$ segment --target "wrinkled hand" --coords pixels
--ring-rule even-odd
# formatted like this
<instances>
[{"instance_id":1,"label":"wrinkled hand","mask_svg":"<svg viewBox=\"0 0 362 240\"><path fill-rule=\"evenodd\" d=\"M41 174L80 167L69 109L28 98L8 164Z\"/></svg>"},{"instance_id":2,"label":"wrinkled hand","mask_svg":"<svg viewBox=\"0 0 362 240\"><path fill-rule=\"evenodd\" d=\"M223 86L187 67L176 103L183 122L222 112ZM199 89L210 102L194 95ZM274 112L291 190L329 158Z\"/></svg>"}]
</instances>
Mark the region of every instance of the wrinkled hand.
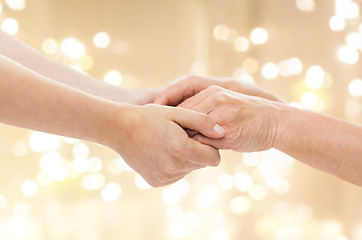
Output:
<instances>
[{"instance_id":1,"label":"wrinkled hand","mask_svg":"<svg viewBox=\"0 0 362 240\"><path fill-rule=\"evenodd\" d=\"M163 105L176 106L188 98L193 96L205 89L213 85L219 86L230 90L248 95L262 97L274 101L282 102L282 100L271 93L264 90L252 84L246 83L239 80L227 79L223 79L209 78L198 76L187 76L179 79L172 83L164 89L159 93L157 95L154 101L154 103Z\"/></svg>"},{"instance_id":2,"label":"wrinkled hand","mask_svg":"<svg viewBox=\"0 0 362 240\"><path fill-rule=\"evenodd\" d=\"M219 151L214 148L200 143L189 137L183 128L192 129L200 132L204 135L213 138L223 137L225 132L215 121L205 114L181 108L168 107L150 104L152 105L134 106L130 106L126 112L128 116L120 116L114 120L120 123L122 130L118 135L116 126L114 135L116 139L111 147L121 155L131 168L138 172L152 187L158 187L170 184L179 180L192 171L207 166L217 166L220 161Z\"/></svg>"},{"instance_id":3,"label":"wrinkled hand","mask_svg":"<svg viewBox=\"0 0 362 240\"><path fill-rule=\"evenodd\" d=\"M214 147L218 149L228 149L236 151L247 152L261 151L269 149L273 147L275 137L278 130L279 116L280 112L278 106L282 104L257 97L249 96L231 91L217 86L212 86L183 102L180 106L192 110L208 114L215 121L226 130L226 136L218 139L213 139L199 133L193 136L194 139L200 142Z\"/></svg>"}]
</instances>

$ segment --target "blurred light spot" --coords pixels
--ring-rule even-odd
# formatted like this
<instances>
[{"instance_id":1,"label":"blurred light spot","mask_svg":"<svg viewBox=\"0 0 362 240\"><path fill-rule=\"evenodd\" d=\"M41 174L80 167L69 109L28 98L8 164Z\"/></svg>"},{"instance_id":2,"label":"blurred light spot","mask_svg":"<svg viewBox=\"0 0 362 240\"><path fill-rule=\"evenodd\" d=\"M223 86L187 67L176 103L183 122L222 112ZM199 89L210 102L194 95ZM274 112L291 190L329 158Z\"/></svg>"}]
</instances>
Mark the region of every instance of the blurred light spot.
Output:
<instances>
[{"instance_id":1,"label":"blurred light spot","mask_svg":"<svg viewBox=\"0 0 362 240\"><path fill-rule=\"evenodd\" d=\"M28 150L27 144L23 141L17 141L13 144L12 149L12 151L15 156L20 157L25 156L27 154Z\"/></svg>"},{"instance_id":2,"label":"blurred light spot","mask_svg":"<svg viewBox=\"0 0 362 240\"><path fill-rule=\"evenodd\" d=\"M291 240L289 239L297 240L301 240L305 239L305 235L303 229L302 229L299 227L291 227L289 228L281 228L277 230L277 240Z\"/></svg>"},{"instance_id":3,"label":"blurred light spot","mask_svg":"<svg viewBox=\"0 0 362 240\"><path fill-rule=\"evenodd\" d=\"M348 100L345 105L345 114L348 116L346 117L353 120L358 118L360 118L359 117L361 113L360 103L358 101L354 100Z\"/></svg>"},{"instance_id":4,"label":"blurred light spot","mask_svg":"<svg viewBox=\"0 0 362 240\"><path fill-rule=\"evenodd\" d=\"M79 72L83 72L83 71L82 67L76 64L72 65L70 67L75 70Z\"/></svg>"},{"instance_id":5,"label":"blurred light spot","mask_svg":"<svg viewBox=\"0 0 362 240\"><path fill-rule=\"evenodd\" d=\"M218 181L220 188L226 191L232 189L232 188L234 185L234 181L231 175L229 174L222 174L221 176L220 174Z\"/></svg>"},{"instance_id":6,"label":"blurred light spot","mask_svg":"<svg viewBox=\"0 0 362 240\"><path fill-rule=\"evenodd\" d=\"M356 49L362 48L362 33L357 32L353 32L353 33L348 34L345 41L348 46L353 48Z\"/></svg>"},{"instance_id":7,"label":"blurred light spot","mask_svg":"<svg viewBox=\"0 0 362 240\"><path fill-rule=\"evenodd\" d=\"M228 240L229 238L229 234L226 229L220 228L222 229L218 229L213 232L211 236L211 240Z\"/></svg>"},{"instance_id":8,"label":"blurred light spot","mask_svg":"<svg viewBox=\"0 0 362 240\"><path fill-rule=\"evenodd\" d=\"M349 84L348 89L350 94L355 97L361 97L362 95L362 80L360 79L356 79L352 80Z\"/></svg>"},{"instance_id":9,"label":"blurred light spot","mask_svg":"<svg viewBox=\"0 0 362 240\"><path fill-rule=\"evenodd\" d=\"M22 214L14 214L11 218L10 229L11 237L17 239L22 239L27 237L28 233L28 221L26 217Z\"/></svg>"},{"instance_id":10,"label":"blurred light spot","mask_svg":"<svg viewBox=\"0 0 362 240\"><path fill-rule=\"evenodd\" d=\"M329 21L329 25L331 29L331 30L336 31L341 31L345 28L346 24L346 23L345 19L341 16L340 16L334 15L336 16L332 16Z\"/></svg>"},{"instance_id":11,"label":"blurred light spot","mask_svg":"<svg viewBox=\"0 0 362 240\"><path fill-rule=\"evenodd\" d=\"M258 153L243 153L243 163L247 166L252 167L250 166L255 166L257 165L259 161L259 157Z\"/></svg>"},{"instance_id":12,"label":"blurred light spot","mask_svg":"<svg viewBox=\"0 0 362 240\"><path fill-rule=\"evenodd\" d=\"M336 15L341 16L346 19L354 19L358 17L359 17L360 10L358 4L352 1L348 0L336 0L335 3L336 3L335 7Z\"/></svg>"},{"instance_id":13,"label":"blurred light spot","mask_svg":"<svg viewBox=\"0 0 362 240\"><path fill-rule=\"evenodd\" d=\"M77 63L81 68L82 69L85 71L86 71L90 70L93 66L94 62L93 64L93 59L89 56L87 55L85 55L77 61Z\"/></svg>"},{"instance_id":14,"label":"blurred light spot","mask_svg":"<svg viewBox=\"0 0 362 240\"><path fill-rule=\"evenodd\" d=\"M25 196L31 197L36 195L38 191L38 186L36 182L32 180L28 179L29 180L24 181L21 188L22 192Z\"/></svg>"},{"instance_id":15,"label":"blurred light spot","mask_svg":"<svg viewBox=\"0 0 362 240\"><path fill-rule=\"evenodd\" d=\"M318 98L315 94L310 92L307 92L303 94L301 98L301 103L302 107L306 108L307 109L312 109L316 108L316 107L318 103Z\"/></svg>"},{"instance_id":16,"label":"blurred light spot","mask_svg":"<svg viewBox=\"0 0 362 240\"><path fill-rule=\"evenodd\" d=\"M189 233L190 229L189 225L184 221L178 221L173 223L172 223L170 227L170 232L172 236L173 237L178 239L182 239L187 237Z\"/></svg>"},{"instance_id":17,"label":"blurred light spot","mask_svg":"<svg viewBox=\"0 0 362 240\"><path fill-rule=\"evenodd\" d=\"M145 189L150 189L152 188L138 173L135 178L135 182L136 186L140 189L147 190Z\"/></svg>"},{"instance_id":18,"label":"blurred light spot","mask_svg":"<svg viewBox=\"0 0 362 240\"><path fill-rule=\"evenodd\" d=\"M244 75L240 75L237 79L241 81L246 83L253 84L255 83L254 79L251 75L247 74L242 74Z\"/></svg>"},{"instance_id":19,"label":"blurred light spot","mask_svg":"<svg viewBox=\"0 0 362 240\"><path fill-rule=\"evenodd\" d=\"M338 55L341 61L347 64L354 64L359 60L359 56L358 52L353 48L348 46L344 46L340 48L338 52Z\"/></svg>"},{"instance_id":20,"label":"blurred light spot","mask_svg":"<svg viewBox=\"0 0 362 240\"><path fill-rule=\"evenodd\" d=\"M61 45L61 49L65 55L75 59L78 59L83 57L85 53L85 49L83 45L77 40L73 38L68 38L63 41Z\"/></svg>"},{"instance_id":21,"label":"blurred light spot","mask_svg":"<svg viewBox=\"0 0 362 240\"><path fill-rule=\"evenodd\" d=\"M288 192L290 188L290 183L286 180L285 179L283 180L276 186L274 186L274 188L275 192L281 195L283 195L287 193L288 193Z\"/></svg>"},{"instance_id":22,"label":"blurred light spot","mask_svg":"<svg viewBox=\"0 0 362 240\"><path fill-rule=\"evenodd\" d=\"M289 76L290 74L289 70L288 61L286 60L282 60L284 61L279 62L278 67L278 71L281 76Z\"/></svg>"},{"instance_id":23,"label":"blurred light spot","mask_svg":"<svg viewBox=\"0 0 362 240\"><path fill-rule=\"evenodd\" d=\"M287 62L288 70L290 74L297 75L301 73L303 69L303 65L301 61L297 58L293 57L295 58L290 58Z\"/></svg>"},{"instance_id":24,"label":"blurred light spot","mask_svg":"<svg viewBox=\"0 0 362 240\"><path fill-rule=\"evenodd\" d=\"M265 44L268 39L268 33L265 29L261 28L255 28L251 33L250 38L252 43L256 44L257 45Z\"/></svg>"},{"instance_id":25,"label":"blurred light spot","mask_svg":"<svg viewBox=\"0 0 362 240\"><path fill-rule=\"evenodd\" d=\"M129 44L125 41L120 40L116 41L113 45L112 50L114 54L121 55L125 53L130 49Z\"/></svg>"},{"instance_id":26,"label":"blurred light spot","mask_svg":"<svg viewBox=\"0 0 362 240\"><path fill-rule=\"evenodd\" d=\"M252 206L252 202L248 197L244 196L237 196L239 197L234 197L230 202L230 207L231 211L235 214L242 214L248 211L249 211Z\"/></svg>"},{"instance_id":27,"label":"blurred light spot","mask_svg":"<svg viewBox=\"0 0 362 240\"><path fill-rule=\"evenodd\" d=\"M44 40L42 43L41 47L44 52L48 54L55 54L58 50L58 46L57 42L53 39L51 38L47 38L49 39Z\"/></svg>"},{"instance_id":28,"label":"blurred light spot","mask_svg":"<svg viewBox=\"0 0 362 240\"><path fill-rule=\"evenodd\" d=\"M183 216L183 219L187 222L190 227L196 227L200 224L200 220L197 214L191 211L187 211Z\"/></svg>"},{"instance_id":29,"label":"blurred light spot","mask_svg":"<svg viewBox=\"0 0 362 240\"><path fill-rule=\"evenodd\" d=\"M219 189L215 186L213 185L209 185L203 189L197 198L197 205L202 209L206 209L211 207L218 197L219 197L220 193Z\"/></svg>"},{"instance_id":30,"label":"blurred light spot","mask_svg":"<svg viewBox=\"0 0 362 240\"><path fill-rule=\"evenodd\" d=\"M104 201L108 202L112 202L116 201L121 195L122 191L121 187L116 183L113 182L109 183L103 188L103 189L101 194Z\"/></svg>"},{"instance_id":31,"label":"blurred light spot","mask_svg":"<svg viewBox=\"0 0 362 240\"><path fill-rule=\"evenodd\" d=\"M177 190L171 187L169 188L168 188L163 191L162 198L165 203L170 205L175 204L180 200L180 194L178 194Z\"/></svg>"},{"instance_id":32,"label":"blurred light spot","mask_svg":"<svg viewBox=\"0 0 362 240\"><path fill-rule=\"evenodd\" d=\"M5 1L11 10L18 11L24 10L26 6L26 4L25 0L5 0Z\"/></svg>"},{"instance_id":33,"label":"blurred light spot","mask_svg":"<svg viewBox=\"0 0 362 240\"><path fill-rule=\"evenodd\" d=\"M89 163L89 167L88 171L93 173L97 173L101 171L103 167L103 164L101 160L97 157L92 157L88 159Z\"/></svg>"},{"instance_id":34,"label":"blurred light spot","mask_svg":"<svg viewBox=\"0 0 362 240\"><path fill-rule=\"evenodd\" d=\"M328 220L322 227L322 233L324 237L328 238L332 238L342 233L343 229L343 228L342 224L338 221L334 220Z\"/></svg>"},{"instance_id":35,"label":"blurred light spot","mask_svg":"<svg viewBox=\"0 0 362 240\"><path fill-rule=\"evenodd\" d=\"M206 65L202 62L201 61L197 61L195 62L191 65L190 72L192 74L201 75L205 75L207 70L207 69Z\"/></svg>"},{"instance_id":36,"label":"blurred light spot","mask_svg":"<svg viewBox=\"0 0 362 240\"><path fill-rule=\"evenodd\" d=\"M103 175L99 174L89 174L85 176L84 176L81 181L81 184L84 189L89 191L93 190L97 190L101 189L104 185L105 183L105 179Z\"/></svg>"},{"instance_id":37,"label":"blurred light spot","mask_svg":"<svg viewBox=\"0 0 362 240\"><path fill-rule=\"evenodd\" d=\"M63 140L65 143L72 144L73 144L79 141L78 139L67 137L62 136L60 137L62 141Z\"/></svg>"},{"instance_id":38,"label":"blurred light spot","mask_svg":"<svg viewBox=\"0 0 362 240\"><path fill-rule=\"evenodd\" d=\"M83 173L87 171L88 171L88 170L90 166L90 164L87 158L85 157L76 157L72 164L73 168L79 173Z\"/></svg>"},{"instance_id":39,"label":"blurred light spot","mask_svg":"<svg viewBox=\"0 0 362 240\"><path fill-rule=\"evenodd\" d=\"M2 10L2 4L0 2L0 16L1 18Z\"/></svg>"},{"instance_id":40,"label":"blurred light spot","mask_svg":"<svg viewBox=\"0 0 362 240\"><path fill-rule=\"evenodd\" d=\"M1 193L0 195L0 210L5 208L7 204L7 200Z\"/></svg>"},{"instance_id":41,"label":"blurred light spot","mask_svg":"<svg viewBox=\"0 0 362 240\"><path fill-rule=\"evenodd\" d=\"M234 49L238 52L244 52L248 50L249 46L249 40L247 38L243 37L237 37L234 42Z\"/></svg>"},{"instance_id":42,"label":"blurred light spot","mask_svg":"<svg viewBox=\"0 0 362 240\"><path fill-rule=\"evenodd\" d=\"M174 206L169 206L166 211L167 215L170 220L177 220L181 219L182 215L182 209L181 207L177 205L172 205Z\"/></svg>"},{"instance_id":43,"label":"blurred light spot","mask_svg":"<svg viewBox=\"0 0 362 240\"><path fill-rule=\"evenodd\" d=\"M37 174L36 178L37 182L41 185L44 186L49 186L51 184L52 180L51 176L48 172L44 171L41 171Z\"/></svg>"},{"instance_id":44,"label":"blurred light spot","mask_svg":"<svg viewBox=\"0 0 362 240\"><path fill-rule=\"evenodd\" d=\"M109 172L114 175L118 175L121 174L122 171L128 171L132 170L123 159L122 157L117 158L119 159L111 160L113 161L109 162L108 167Z\"/></svg>"},{"instance_id":45,"label":"blurred light spot","mask_svg":"<svg viewBox=\"0 0 362 240\"><path fill-rule=\"evenodd\" d=\"M2 22L1 27L1 29L5 32L11 35L15 35L18 32L19 28L18 23L15 19L11 18L7 18Z\"/></svg>"},{"instance_id":46,"label":"blurred light spot","mask_svg":"<svg viewBox=\"0 0 362 240\"><path fill-rule=\"evenodd\" d=\"M235 184L237 188L238 189L243 192L246 192L250 190L253 185L253 181L249 174L243 173L238 173L234 176L235 180Z\"/></svg>"},{"instance_id":47,"label":"blurred light spot","mask_svg":"<svg viewBox=\"0 0 362 240\"><path fill-rule=\"evenodd\" d=\"M54 181L62 181L67 177L68 173L66 165L66 161L56 152L49 152L42 156L39 162L40 167L46 172L47 172Z\"/></svg>"},{"instance_id":48,"label":"blurred light spot","mask_svg":"<svg viewBox=\"0 0 362 240\"><path fill-rule=\"evenodd\" d=\"M254 185L249 191L248 193L251 199L255 200L256 201L260 201L264 199L266 197L267 193L265 187L261 185Z\"/></svg>"},{"instance_id":49,"label":"blurred light spot","mask_svg":"<svg viewBox=\"0 0 362 240\"><path fill-rule=\"evenodd\" d=\"M214 30L213 33L215 39L221 41L226 41L229 37L230 33L230 29L227 27L223 25L217 25Z\"/></svg>"},{"instance_id":50,"label":"blurred light spot","mask_svg":"<svg viewBox=\"0 0 362 240\"><path fill-rule=\"evenodd\" d=\"M307 206L302 206L297 209L297 213L296 214L299 221L303 222L307 222L312 219L313 215L313 212L311 208Z\"/></svg>"},{"instance_id":51,"label":"blurred light spot","mask_svg":"<svg viewBox=\"0 0 362 240\"><path fill-rule=\"evenodd\" d=\"M89 153L89 149L88 145L82 142L78 142L80 143L76 143L73 148L72 153L73 151L73 156L76 157L81 157L85 158L88 157Z\"/></svg>"},{"instance_id":52,"label":"blurred light spot","mask_svg":"<svg viewBox=\"0 0 362 240\"><path fill-rule=\"evenodd\" d=\"M60 140L58 136L41 132L36 131L32 131L29 140L30 149L35 152L52 151L54 151L58 149L60 145Z\"/></svg>"},{"instance_id":53,"label":"blurred light spot","mask_svg":"<svg viewBox=\"0 0 362 240\"><path fill-rule=\"evenodd\" d=\"M304 12L313 12L315 9L315 4L314 0L296 0L296 5L298 9Z\"/></svg>"},{"instance_id":54,"label":"blurred light spot","mask_svg":"<svg viewBox=\"0 0 362 240\"><path fill-rule=\"evenodd\" d=\"M111 70L113 71L110 71L106 74L104 78L104 82L105 82L112 85L116 86L120 86L123 80L123 78L119 71Z\"/></svg>"},{"instance_id":55,"label":"blurred light spot","mask_svg":"<svg viewBox=\"0 0 362 240\"><path fill-rule=\"evenodd\" d=\"M94 45L98 48L106 48L108 47L110 43L110 39L109 35L105 32L102 32L98 33L94 36L93 41Z\"/></svg>"},{"instance_id":56,"label":"blurred light spot","mask_svg":"<svg viewBox=\"0 0 362 240\"><path fill-rule=\"evenodd\" d=\"M244 60L242 64L243 70L244 68L247 73L248 74L252 74L256 72L258 68L259 67L258 62L256 59L252 58L248 58Z\"/></svg>"},{"instance_id":57,"label":"blurred light spot","mask_svg":"<svg viewBox=\"0 0 362 240\"><path fill-rule=\"evenodd\" d=\"M263 66L262 70L262 74L264 78L269 79L273 79L277 77L278 75L278 66L276 64L272 63L267 63Z\"/></svg>"},{"instance_id":58,"label":"blurred light spot","mask_svg":"<svg viewBox=\"0 0 362 240\"><path fill-rule=\"evenodd\" d=\"M325 74L323 69L319 66L315 65L313 66L312 66L308 69L305 80L308 87L312 89L318 89L322 87Z\"/></svg>"}]
</instances>

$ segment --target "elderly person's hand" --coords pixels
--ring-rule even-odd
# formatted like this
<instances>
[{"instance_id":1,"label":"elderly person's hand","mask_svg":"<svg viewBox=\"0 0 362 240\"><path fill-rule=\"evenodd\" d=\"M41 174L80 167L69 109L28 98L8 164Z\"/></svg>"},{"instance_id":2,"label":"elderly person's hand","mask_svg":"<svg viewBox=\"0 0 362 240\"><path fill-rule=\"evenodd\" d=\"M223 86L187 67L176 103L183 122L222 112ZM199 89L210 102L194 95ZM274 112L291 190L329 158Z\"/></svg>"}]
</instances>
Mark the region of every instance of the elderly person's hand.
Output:
<instances>
[{"instance_id":1,"label":"elderly person's hand","mask_svg":"<svg viewBox=\"0 0 362 240\"><path fill-rule=\"evenodd\" d=\"M362 186L362 125L351 123L325 115L305 110L294 108L288 105L238 93L218 87L213 86L186 100L180 106L193 110L206 113L222 126L226 132L226 136L219 139L212 139L199 133L192 137L200 142L221 149L229 149L246 152L267 150L273 147L303 162L323 171L328 172L357 185Z\"/></svg>"}]
</instances>

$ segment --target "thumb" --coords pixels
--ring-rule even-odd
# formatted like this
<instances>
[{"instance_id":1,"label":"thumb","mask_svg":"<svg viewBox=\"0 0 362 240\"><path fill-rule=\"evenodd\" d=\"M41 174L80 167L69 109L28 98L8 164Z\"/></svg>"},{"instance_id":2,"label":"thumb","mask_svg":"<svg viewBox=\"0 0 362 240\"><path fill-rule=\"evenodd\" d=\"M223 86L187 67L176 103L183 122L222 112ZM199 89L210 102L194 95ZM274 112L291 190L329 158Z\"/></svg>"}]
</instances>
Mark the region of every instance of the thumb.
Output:
<instances>
[{"instance_id":1,"label":"thumb","mask_svg":"<svg viewBox=\"0 0 362 240\"><path fill-rule=\"evenodd\" d=\"M201 133L205 136L212 138L220 138L224 137L226 133L224 129L214 120L209 116L205 114L186 109L180 108L174 108L174 111L172 116L173 120L181 126L181 127L190 129L195 130Z\"/></svg>"}]
</instances>

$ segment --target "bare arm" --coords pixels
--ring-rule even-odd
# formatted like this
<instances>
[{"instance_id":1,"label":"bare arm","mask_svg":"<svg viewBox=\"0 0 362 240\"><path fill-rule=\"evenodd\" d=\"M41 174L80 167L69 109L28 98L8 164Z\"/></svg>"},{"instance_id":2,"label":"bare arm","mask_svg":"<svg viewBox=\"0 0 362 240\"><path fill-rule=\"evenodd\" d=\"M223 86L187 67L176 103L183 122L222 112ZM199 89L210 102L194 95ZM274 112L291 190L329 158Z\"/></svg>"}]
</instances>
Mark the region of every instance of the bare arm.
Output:
<instances>
[{"instance_id":1,"label":"bare arm","mask_svg":"<svg viewBox=\"0 0 362 240\"><path fill-rule=\"evenodd\" d=\"M0 53L34 71L48 78L90 94L114 101L135 104L143 104L152 102L156 93L161 89L155 89L133 90L113 86L79 72L57 62L40 53L17 39L0 30Z\"/></svg>"},{"instance_id":2,"label":"bare arm","mask_svg":"<svg viewBox=\"0 0 362 240\"><path fill-rule=\"evenodd\" d=\"M274 143L274 147L303 162L316 168L333 174L352 183L362 186L362 125L348 122L329 116L305 110L296 109L288 106L283 106L280 117L280 127Z\"/></svg>"},{"instance_id":3,"label":"bare arm","mask_svg":"<svg viewBox=\"0 0 362 240\"><path fill-rule=\"evenodd\" d=\"M267 150L273 147L282 151L298 160L318 169L335 175L349 182L362 186L362 125L351 123L321 114L305 110L297 109L281 103L237 93L218 87L211 87L188 99L181 106L193 110L207 113L226 130L226 136L221 139L211 139L200 134L195 135L194 139L220 149L229 149L246 152Z\"/></svg>"},{"instance_id":4,"label":"bare arm","mask_svg":"<svg viewBox=\"0 0 362 240\"><path fill-rule=\"evenodd\" d=\"M177 181L193 170L207 166L214 166L219 163L220 157L217 150L189 138L183 128L187 128L197 130L210 137L223 137L226 132L207 115L189 110L162 106L150 105L138 106L110 101L91 95L49 79L27 68L0 54L0 122L25 128L96 142L111 148L120 154L130 166L142 176L153 186L162 186Z\"/></svg>"}]
</instances>

